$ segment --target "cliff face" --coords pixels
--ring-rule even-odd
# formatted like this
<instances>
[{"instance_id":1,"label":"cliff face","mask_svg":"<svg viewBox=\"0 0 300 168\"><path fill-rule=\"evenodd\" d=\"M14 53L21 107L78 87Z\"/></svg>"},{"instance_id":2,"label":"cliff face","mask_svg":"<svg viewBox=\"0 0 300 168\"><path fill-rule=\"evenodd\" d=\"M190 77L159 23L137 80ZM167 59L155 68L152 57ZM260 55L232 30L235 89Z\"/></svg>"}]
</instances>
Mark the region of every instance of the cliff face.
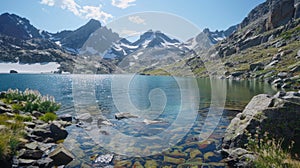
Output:
<instances>
[{"instance_id":1,"label":"cliff face","mask_svg":"<svg viewBox=\"0 0 300 168\"><path fill-rule=\"evenodd\" d=\"M295 9L294 4L295 4L294 0L272 0L274 1L270 1L269 4L270 13L267 20L266 29L269 30L273 29L286 24L290 21L292 20L295 15Z\"/></svg>"},{"instance_id":2,"label":"cliff face","mask_svg":"<svg viewBox=\"0 0 300 168\"><path fill-rule=\"evenodd\" d=\"M298 4L300 1L298 0L267 0L267 1L259 5L252 10L244 20L240 23L239 28L241 30L246 27L250 25L253 25L253 23L259 23L263 26L262 29L265 30L270 30L286 24L291 20L294 18L299 18L300 15L295 12L299 13Z\"/></svg>"},{"instance_id":3,"label":"cliff face","mask_svg":"<svg viewBox=\"0 0 300 168\"><path fill-rule=\"evenodd\" d=\"M291 28L290 24L300 16L300 5L298 1L290 0L267 0L267 1L259 5L251 11L248 15L239 25L238 31L237 31L224 41L216 46L217 51L218 50L221 57L229 56L231 55L252 47L257 46L268 41L271 36L275 37L284 31L286 31ZM280 28L281 26L285 26L284 28Z\"/></svg>"}]
</instances>

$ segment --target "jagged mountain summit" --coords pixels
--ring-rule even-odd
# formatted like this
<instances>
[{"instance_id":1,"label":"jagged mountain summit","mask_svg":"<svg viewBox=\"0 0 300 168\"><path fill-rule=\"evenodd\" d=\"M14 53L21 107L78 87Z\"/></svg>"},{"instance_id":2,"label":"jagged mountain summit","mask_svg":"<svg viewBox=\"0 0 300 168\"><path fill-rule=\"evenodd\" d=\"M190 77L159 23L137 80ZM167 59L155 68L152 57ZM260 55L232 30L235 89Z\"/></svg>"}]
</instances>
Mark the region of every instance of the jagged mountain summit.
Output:
<instances>
[{"instance_id":1,"label":"jagged mountain summit","mask_svg":"<svg viewBox=\"0 0 300 168\"><path fill-rule=\"evenodd\" d=\"M73 31L64 31L53 34L51 34L50 40L55 42L59 45L63 46L66 49L71 52L77 53L79 49L83 46L84 42L88 39L91 34L101 27L101 23L99 21L92 19L89 22L77 29Z\"/></svg>"},{"instance_id":2,"label":"jagged mountain summit","mask_svg":"<svg viewBox=\"0 0 300 168\"><path fill-rule=\"evenodd\" d=\"M20 17L14 14L5 13L0 15L0 34L9 36L21 39L41 38L47 36L47 32L43 31L44 30L39 30L32 25L30 23L28 19Z\"/></svg>"},{"instance_id":3,"label":"jagged mountain summit","mask_svg":"<svg viewBox=\"0 0 300 168\"><path fill-rule=\"evenodd\" d=\"M28 64L56 62L56 63L60 64L59 72L67 71L72 73L78 56L79 49L83 47L86 40L88 40L92 33L96 33L99 28L107 30L107 28L101 26L100 22L95 20L91 20L85 25L73 31L66 30L58 33L50 33L46 31L37 29L25 18L20 17L14 14L5 13L0 16L0 62L13 63ZM111 64L101 62L97 68L100 73L107 73L112 71ZM104 38L109 36L109 34L113 34L118 39L118 35L110 30L103 33ZM106 45L112 45L111 41Z\"/></svg>"},{"instance_id":4,"label":"jagged mountain summit","mask_svg":"<svg viewBox=\"0 0 300 168\"><path fill-rule=\"evenodd\" d=\"M192 50L187 47L184 43L176 39L171 38L162 32L150 30L140 35L139 39L133 42L131 42L126 39L121 39L113 44L111 48L104 54L104 59L116 62L116 65L125 71L131 73L135 72L139 72L144 69L148 68L152 68L165 66L180 60L192 53Z\"/></svg>"},{"instance_id":5,"label":"jagged mountain summit","mask_svg":"<svg viewBox=\"0 0 300 168\"><path fill-rule=\"evenodd\" d=\"M111 48L107 51L103 57L107 59L120 59L124 58L124 57L136 52L142 53L142 50L153 48L159 48L172 49L179 48L180 42L180 41L176 39L172 39L163 33L159 31L155 31L149 30L141 35L139 39L134 42L131 42L124 38L121 39L113 44Z\"/></svg>"},{"instance_id":6,"label":"jagged mountain summit","mask_svg":"<svg viewBox=\"0 0 300 168\"><path fill-rule=\"evenodd\" d=\"M212 46L225 39L231 35L238 29L238 25L234 25L225 30L217 31L219 30L213 31L212 32L209 28L205 28L202 32L195 37L190 39L185 43L186 47L190 48L191 49L201 48L202 49L208 49Z\"/></svg>"}]
</instances>

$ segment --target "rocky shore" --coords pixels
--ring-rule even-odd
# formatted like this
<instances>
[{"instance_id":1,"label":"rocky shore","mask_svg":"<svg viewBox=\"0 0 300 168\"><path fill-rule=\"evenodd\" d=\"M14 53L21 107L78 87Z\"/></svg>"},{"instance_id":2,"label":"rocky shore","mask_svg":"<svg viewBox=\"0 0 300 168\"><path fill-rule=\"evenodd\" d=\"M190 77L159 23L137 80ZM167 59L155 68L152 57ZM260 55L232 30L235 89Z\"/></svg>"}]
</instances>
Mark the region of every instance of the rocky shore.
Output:
<instances>
[{"instance_id":1,"label":"rocky shore","mask_svg":"<svg viewBox=\"0 0 300 168\"><path fill-rule=\"evenodd\" d=\"M249 141L249 136L252 137L257 136L261 139L267 131L269 138L283 139L283 146L288 146L292 141L295 142L292 150L299 155L300 143L300 130L299 132L300 124L300 92L282 92L282 91L273 96L270 96L265 94L261 94L254 97L252 99L246 107L243 112L240 113L232 120L225 133L222 146L222 152L230 166L235 167L252 167L252 161L255 160L256 156L253 152L247 150L247 145ZM258 131L260 134L257 135Z\"/></svg>"},{"instance_id":2,"label":"rocky shore","mask_svg":"<svg viewBox=\"0 0 300 168\"><path fill-rule=\"evenodd\" d=\"M0 160L1 167L35 167L39 168L44 167L44 168L56 166L66 165L74 159L74 155L67 150L62 143L69 133L64 128L72 124L72 117L68 116L63 116L51 119L45 121L45 113L38 111L25 111L17 109L18 105L27 103L25 101L13 100L9 103L5 103L1 100L9 101L7 94L12 94L7 92L1 92L0 97L0 131L3 136L7 136L11 138L14 136L17 137L14 141L9 141L9 146L1 146L2 148L7 147L9 152L5 154L2 149ZM16 146L12 147L12 142L15 142ZM25 93L18 92L25 97ZM38 103L48 102L50 101L42 101ZM54 112L52 116L56 116ZM22 107L27 107L26 105ZM32 93L26 95L26 96Z\"/></svg>"}]
</instances>

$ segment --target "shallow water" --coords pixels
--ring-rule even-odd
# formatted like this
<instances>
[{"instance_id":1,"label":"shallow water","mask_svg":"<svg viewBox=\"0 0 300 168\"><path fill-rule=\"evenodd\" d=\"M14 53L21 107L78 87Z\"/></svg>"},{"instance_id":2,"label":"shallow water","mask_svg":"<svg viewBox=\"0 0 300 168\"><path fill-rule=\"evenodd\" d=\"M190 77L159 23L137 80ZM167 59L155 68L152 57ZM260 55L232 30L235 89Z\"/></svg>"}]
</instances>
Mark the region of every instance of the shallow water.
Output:
<instances>
[{"instance_id":1,"label":"shallow water","mask_svg":"<svg viewBox=\"0 0 300 168\"><path fill-rule=\"evenodd\" d=\"M27 88L38 90L43 94L53 95L58 103L62 103L62 108L56 113L60 115L67 114L74 116L88 112L92 117L92 121L83 122L83 127L72 126L68 127L69 135L64 143L77 158L66 167L79 167L83 165L93 167L115 166L124 167L137 167L141 165L145 167L154 167L154 165L175 167L180 164L184 167L192 165L211 165L217 167L225 167L221 162L222 157L219 153L222 137L226 128L233 116L238 112L232 109L242 109L254 95L261 93L273 94L275 91L267 84L254 81L233 81L204 78L200 79L155 76L123 75L43 75L21 74L0 74L0 90L6 90L10 88L23 90ZM139 117L137 118L119 120L115 119L114 115L119 112L129 112ZM94 161L104 154L111 154L113 158L112 162L108 163ZM113 126L99 125L99 117L107 119ZM224 110L226 108L232 110Z\"/></svg>"}]
</instances>

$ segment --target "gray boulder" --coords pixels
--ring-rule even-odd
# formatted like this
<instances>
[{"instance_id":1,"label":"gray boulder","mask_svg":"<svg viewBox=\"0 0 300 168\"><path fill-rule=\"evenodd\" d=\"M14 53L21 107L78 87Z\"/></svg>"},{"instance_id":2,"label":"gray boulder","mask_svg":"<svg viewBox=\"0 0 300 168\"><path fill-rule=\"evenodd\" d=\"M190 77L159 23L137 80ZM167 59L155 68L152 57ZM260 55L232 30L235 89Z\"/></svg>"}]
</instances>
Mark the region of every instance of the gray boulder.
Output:
<instances>
[{"instance_id":1,"label":"gray boulder","mask_svg":"<svg viewBox=\"0 0 300 168\"><path fill-rule=\"evenodd\" d=\"M244 75L244 71L240 71L238 72L234 72L230 75L233 77L238 77L242 75L243 73Z\"/></svg>"},{"instance_id":2,"label":"gray boulder","mask_svg":"<svg viewBox=\"0 0 300 168\"><path fill-rule=\"evenodd\" d=\"M286 72L281 72L277 74L278 77L283 79L284 78L288 77L289 74Z\"/></svg>"},{"instance_id":3,"label":"gray boulder","mask_svg":"<svg viewBox=\"0 0 300 168\"><path fill-rule=\"evenodd\" d=\"M91 122L93 121L92 117L90 113L81 113L83 114L79 114L74 118L77 120L78 120L90 123Z\"/></svg>"},{"instance_id":4,"label":"gray boulder","mask_svg":"<svg viewBox=\"0 0 300 168\"><path fill-rule=\"evenodd\" d=\"M250 64L250 69L251 71L262 70L264 69L264 64L262 63L253 63L255 64Z\"/></svg>"},{"instance_id":5,"label":"gray boulder","mask_svg":"<svg viewBox=\"0 0 300 168\"><path fill-rule=\"evenodd\" d=\"M59 166L66 165L71 162L74 158L73 154L66 149L63 144L59 144L57 148L49 154L49 156L53 161L53 165L55 166Z\"/></svg>"},{"instance_id":6,"label":"gray boulder","mask_svg":"<svg viewBox=\"0 0 300 168\"><path fill-rule=\"evenodd\" d=\"M33 111L32 114L34 117L38 118L42 116L44 114L38 111Z\"/></svg>"},{"instance_id":7,"label":"gray boulder","mask_svg":"<svg viewBox=\"0 0 300 168\"><path fill-rule=\"evenodd\" d=\"M50 126L51 135L51 139L52 137L54 141L56 141L64 139L68 136L68 133L60 124L56 123L52 123Z\"/></svg>"},{"instance_id":8,"label":"gray boulder","mask_svg":"<svg viewBox=\"0 0 300 168\"><path fill-rule=\"evenodd\" d=\"M41 159L43 155L43 151L39 150L25 150L23 154L22 152L22 155L19 156L20 158L25 159L32 159L34 160Z\"/></svg>"},{"instance_id":9,"label":"gray boulder","mask_svg":"<svg viewBox=\"0 0 300 168\"><path fill-rule=\"evenodd\" d=\"M29 159L18 159L18 166L23 167L21 166L26 167L28 167L33 165L36 161L37 160Z\"/></svg>"},{"instance_id":10,"label":"gray boulder","mask_svg":"<svg viewBox=\"0 0 300 168\"><path fill-rule=\"evenodd\" d=\"M59 117L62 121L72 122L72 115L68 114L65 114Z\"/></svg>"},{"instance_id":11,"label":"gray boulder","mask_svg":"<svg viewBox=\"0 0 300 168\"><path fill-rule=\"evenodd\" d=\"M44 158L43 158L36 161L36 165L41 168L41 167L45 168L49 168L53 167L53 159L52 159L48 157Z\"/></svg>"},{"instance_id":12,"label":"gray boulder","mask_svg":"<svg viewBox=\"0 0 300 168\"><path fill-rule=\"evenodd\" d=\"M227 129L226 129L222 145L223 151L228 157L234 160L234 155L233 151L238 148L245 148L248 141L248 136L254 136L257 132L258 129L261 133L268 132L271 137L276 137L276 139L283 138L285 144L289 144L292 140L295 142L294 149L300 149L300 135L297 129L300 128L300 94L297 92L278 92L275 96L271 97L265 94L258 95L252 98L252 99L243 111L243 112L238 114L231 122ZM239 160L239 158L235 158L235 160Z\"/></svg>"}]
</instances>

